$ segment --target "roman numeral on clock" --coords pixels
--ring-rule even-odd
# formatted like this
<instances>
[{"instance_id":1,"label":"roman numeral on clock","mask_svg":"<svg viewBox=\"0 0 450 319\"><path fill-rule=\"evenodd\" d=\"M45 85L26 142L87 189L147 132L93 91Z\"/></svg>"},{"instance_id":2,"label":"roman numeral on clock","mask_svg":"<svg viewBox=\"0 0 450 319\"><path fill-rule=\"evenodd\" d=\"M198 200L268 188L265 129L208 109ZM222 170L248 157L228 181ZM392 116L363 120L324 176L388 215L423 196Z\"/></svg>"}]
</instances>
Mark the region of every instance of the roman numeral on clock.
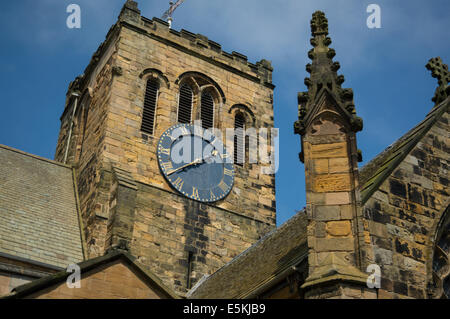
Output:
<instances>
[{"instance_id":1,"label":"roman numeral on clock","mask_svg":"<svg viewBox=\"0 0 450 319\"><path fill-rule=\"evenodd\" d=\"M171 170L173 167L172 162L168 161L169 162L162 162L161 165L162 168L167 171L167 170Z\"/></svg>"},{"instance_id":2,"label":"roman numeral on clock","mask_svg":"<svg viewBox=\"0 0 450 319\"><path fill-rule=\"evenodd\" d=\"M233 171L226 168L224 168L224 175L232 176Z\"/></svg>"},{"instance_id":3,"label":"roman numeral on clock","mask_svg":"<svg viewBox=\"0 0 450 319\"><path fill-rule=\"evenodd\" d=\"M169 148L165 149L167 148L161 148L160 152L163 154L171 156L170 155L170 150Z\"/></svg>"},{"instance_id":4,"label":"roman numeral on clock","mask_svg":"<svg viewBox=\"0 0 450 319\"><path fill-rule=\"evenodd\" d=\"M223 192L226 192L228 188L228 185L222 180L218 186Z\"/></svg>"},{"instance_id":5,"label":"roman numeral on clock","mask_svg":"<svg viewBox=\"0 0 450 319\"><path fill-rule=\"evenodd\" d=\"M198 188L197 190L194 186L193 189L191 197L198 199L199 197Z\"/></svg>"},{"instance_id":6,"label":"roman numeral on clock","mask_svg":"<svg viewBox=\"0 0 450 319\"><path fill-rule=\"evenodd\" d=\"M184 182L180 177L176 177L178 178L173 182L174 187L178 189L179 190L181 190L183 186Z\"/></svg>"}]
</instances>

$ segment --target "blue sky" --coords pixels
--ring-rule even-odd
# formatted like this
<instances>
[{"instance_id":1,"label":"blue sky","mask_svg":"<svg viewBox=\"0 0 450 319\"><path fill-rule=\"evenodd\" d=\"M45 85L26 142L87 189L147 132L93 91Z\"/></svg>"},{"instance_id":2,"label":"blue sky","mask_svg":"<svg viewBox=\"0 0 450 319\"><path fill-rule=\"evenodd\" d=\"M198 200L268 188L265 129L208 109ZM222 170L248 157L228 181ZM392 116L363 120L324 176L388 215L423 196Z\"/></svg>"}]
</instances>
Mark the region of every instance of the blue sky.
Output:
<instances>
[{"instance_id":1,"label":"blue sky","mask_svg":"<svg viewBox=\"0 0 450 319\"><path fill-rule=\"evenodd\" d=\"M297 117L296 92L306 90L302 80L308 75L305 69L308 59L311 14L316 10L324 10L329 20L329 31L337 54L335 58L341 65L340 74L346 75L343 87L353 88L357 113L364 119L364 130L358 134L358 146L363 152L364 164L423 119L432 106L431 99L438 83L424 67L430 57L440 56L448 65L450 61L449 20L450 4L449 0L247 0L187 0L175 11L173 28L179 30L183 28L195 33L200 33L221 44L224 50L241 52L249 57L249 61L255 62L263 58L271 60L274 67L273 82L276 86L274 95L275 127L280 128L280 168L276 176L278 225L282 223L305 205L304 166L297 160L300 149L299 137L293 134L293 123ZM116 20L124 0L20 0L3 2L0 14L0 67L1 71L0 84L0 143L48 158L53 158L59 130L59 118L63 110L67 84L82 72L110 27ZM168 0L140 0L139 5L143 16L150 18L161 15L168 7ZM67 29L66 24L66 8L71 2L81 6L81 29ZM366 8L373 2L381 7L381 29L368 29Z\"/></svg>"}]
</instances>

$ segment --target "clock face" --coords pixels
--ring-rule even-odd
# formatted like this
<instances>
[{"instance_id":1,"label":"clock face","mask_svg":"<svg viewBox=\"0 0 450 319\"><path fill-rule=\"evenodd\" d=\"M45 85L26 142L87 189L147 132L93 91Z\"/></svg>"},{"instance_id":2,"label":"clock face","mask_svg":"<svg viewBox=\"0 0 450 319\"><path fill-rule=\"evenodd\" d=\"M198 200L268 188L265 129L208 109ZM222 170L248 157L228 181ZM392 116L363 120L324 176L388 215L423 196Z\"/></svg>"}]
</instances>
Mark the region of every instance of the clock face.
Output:
<instances>
[{"instance_id":1,"label":"clock face","mask_svg":"<svg viewBox=\"0 0 450 319\"><path fill-rule=\"evenodd\" d=\"M185 124L177 124L164 132L160 138L157 148L157 155L160 168L167 181L179 192L185 196L200 202L214 202L224 198L231 191L234 181L234 166L220 139L213 135L207 130L195 125Z\"/></svg>"}]
</instances>

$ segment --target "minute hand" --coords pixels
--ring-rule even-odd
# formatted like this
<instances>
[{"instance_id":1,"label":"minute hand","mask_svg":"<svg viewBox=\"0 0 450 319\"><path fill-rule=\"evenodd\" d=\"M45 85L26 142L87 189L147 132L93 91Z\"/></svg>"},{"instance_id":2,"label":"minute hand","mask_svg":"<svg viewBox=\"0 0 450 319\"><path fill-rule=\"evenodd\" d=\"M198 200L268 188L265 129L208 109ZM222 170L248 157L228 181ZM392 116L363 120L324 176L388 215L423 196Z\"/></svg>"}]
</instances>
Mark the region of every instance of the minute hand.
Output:
<instances>
[{"instance_id":1,"label":"minute hand","mask_svg":"<svg viewBox=\"0 0 450 319\"><path fill-rule=\"evenodd\" d=\"M181 166L167 173L167 175L170 175L187 167L201 163L204 160L202 159L198 159L194 160L194 161L187 164Z\"/></svg>"}]
</instances>

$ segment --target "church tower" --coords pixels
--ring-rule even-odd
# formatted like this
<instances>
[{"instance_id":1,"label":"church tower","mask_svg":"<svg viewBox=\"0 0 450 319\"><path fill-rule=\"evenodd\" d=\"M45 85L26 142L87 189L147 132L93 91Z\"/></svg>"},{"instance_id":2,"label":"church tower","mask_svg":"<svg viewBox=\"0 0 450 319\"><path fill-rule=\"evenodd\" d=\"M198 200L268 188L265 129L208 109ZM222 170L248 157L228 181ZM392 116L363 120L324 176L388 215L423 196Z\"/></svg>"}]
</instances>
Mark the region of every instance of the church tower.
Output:
<instances>
[{"instance_id":1,"label":"church tower","mask_svg":"<svg viewBox=\"0 0 450 319\"><path fill-rule=\"evenodd\" d=\"M228 189L215 200L213 194L207 201L182 189L181 181L173 181L161 160L161 137L174 126L190 125L199 119L203 128L218 128L224 132L226 128L273 128L273 99L272 68L270 62L262 60L255 64L248 62L246 56L237 52L228 53L222 50L220 45L199 34L171 29L166 22L156 18L151 20L141 16L136 2L128 0L123 6L117 23L113 25L82 75L76 78L69 86L65 109L61 117L61 127L55 155L55 160L75 166L85 245L89 258L102 255L110 248L117 245L125 248L143 264L160 277L166 285L183 294L205 275L211 274L250 246L274 227L276 222L275 199L275 176L261 172L264 165L241 160L249 157L249 142L244 133L234 135L234 148L227 151L233 154L233 182L227 183Z\"/></svg>"}]
</instances>

